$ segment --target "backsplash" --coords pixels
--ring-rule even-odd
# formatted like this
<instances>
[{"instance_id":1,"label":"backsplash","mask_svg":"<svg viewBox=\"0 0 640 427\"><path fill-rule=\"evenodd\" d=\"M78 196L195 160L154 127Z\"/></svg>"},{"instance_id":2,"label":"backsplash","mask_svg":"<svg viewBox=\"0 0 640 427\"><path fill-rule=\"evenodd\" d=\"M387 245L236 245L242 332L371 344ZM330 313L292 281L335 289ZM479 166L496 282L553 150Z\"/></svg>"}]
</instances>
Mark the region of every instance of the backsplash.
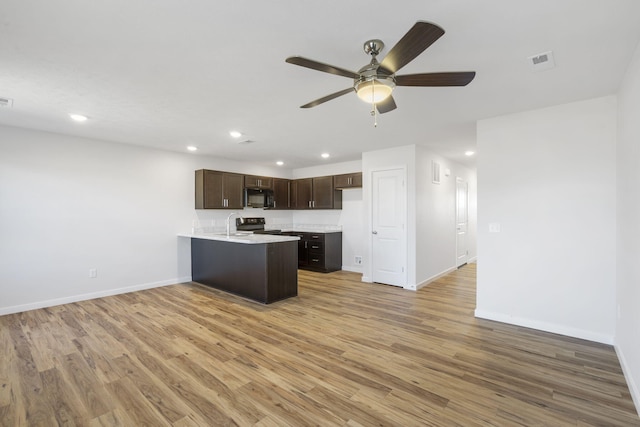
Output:
<instances>
[{"instance_id":1,"label":"backsplash","mask_svg":"<svg viewBox=\"0 0 640 427\"><path fill-rule=\"evenodd\" d=\"M285 211L254 209L244 209L242 210L195 210L190 229L190 233L222 233L226 231L226 219L232 212L236 215L231 216L231 229L235 231L235 219L239 217L264 217L266 221L265 230L284 230L328 232L342 230L340 223L340 212L325 210L304 212L298 211Z\"/></svg>"}]
</instances>

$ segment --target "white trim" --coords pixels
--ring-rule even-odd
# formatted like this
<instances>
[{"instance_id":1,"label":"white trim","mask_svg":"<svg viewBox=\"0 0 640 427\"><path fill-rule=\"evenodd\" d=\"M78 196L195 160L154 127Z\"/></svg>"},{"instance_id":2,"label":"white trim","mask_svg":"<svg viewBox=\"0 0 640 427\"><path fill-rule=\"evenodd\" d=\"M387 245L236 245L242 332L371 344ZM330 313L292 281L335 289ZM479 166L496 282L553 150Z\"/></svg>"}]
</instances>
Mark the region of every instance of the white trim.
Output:
<instances>
[{"instance_id":1,"label":"white trim","mask_svg":"<svg viewBox=\"0 0 640 427\"><path fill-rule=\"evenodd\" d=\"M344 266L344 264L341 268L342 270L357 273L363 273L363 271L362 267L350 266Z\"/></svg>"},{"instance_id":2,"label":"white trim","mask_svg":"<svg viewBox=\"0 0 640 427\"><path fill-rule=\"evenodd\" d=\"M361 279L362 282L367 283L373 283L371 278L367 276L363 275Z\"/></svg>"},{"instance_id":3,"label":"white trim","mask_svg":"<svg viewBox=\"0 0 640 427\"><path fill-rule=\"evenodd\" d=\"M415 284L408 284L404 286L403 287L402 285L403 289L407 290L416 291L417 289Z\"/></svg>"},{"instance_id":4,"label":"white trim","mask_svg":"<svg viewBox=\"0 0 640 427\"><path fill-rule=\"evenodd\" d=\"M14 306L4 307L0 307L0 315L12 314L31 310L51 307L66 304L87 300L99 298L121 294L170 285L179 283L190 282L193 278L190 276L184 276L184 277L149 283L120 288L106 290L92 293L76 295L67 297L48 300Z\"/></svg>"},{"instance_id":5,"label":"white trim","mask_svg":"<svg viewBox=\"0 0 640 427\"><path fill-rule=\"evenodd\" d=\"M409 269L408 265L409 257L409 215L408 208L409 204L408 181L408 169L406 164L402 166L393 167L389 166L377 168L369 169L369 180L370 184L369 199L369 236L368 243L371 262L369 262L371 278L368 282L373 283L372 278L374 274L373 257L373 234L371 233L373 225L373 203L374 199L373 195L374 187L373 183L374 179L374 174L378 172L382 172L400 170L402 171L403 189L403 204L402 208L404 213L404 265L405 263L402 280L403 284L399 285L388 285L406 288L408 286L409 278ZM411 289L416 289L415 286Z\"/></svg>"},{"instance_id":6,"label":"white trim","mask_svg":"<svg viewBox=\"0 0 640 427\"><path fill-rule=\"evenodd\" d=\"M501 313L488 312L476 309L475 312L475 317L529 328L558 334L576 338L582 339L610 345L614 345L614 339L613 335L595 333L591 331L550 323L537 321L530 319L516 317Z\"/></svg>"},{"instance_id":7,"label":"white trim","mask_svg":"<svg viewBox=\"0 0 640 427\"><path fill-rule=\"evenodd\" d=\"M451 273L452 272L457 270L457 267L452 267L448 269L427 279L423 281L417 285L417 289L419 289L430 284L431 283L444 276Z\"/></svg>"},{"instance_id":8,"label":"white trim","mask_svg":"<svg viewBox=\"0 0 640 427\"><path fill-rule=\"evenodd\" d=\"M635 405L636 411L640 417L640 390L634 380L624 354L620 348L616 345L613 345L622 368L624 376L628 385L632 399Z\"/></svg>"}]
</instances>

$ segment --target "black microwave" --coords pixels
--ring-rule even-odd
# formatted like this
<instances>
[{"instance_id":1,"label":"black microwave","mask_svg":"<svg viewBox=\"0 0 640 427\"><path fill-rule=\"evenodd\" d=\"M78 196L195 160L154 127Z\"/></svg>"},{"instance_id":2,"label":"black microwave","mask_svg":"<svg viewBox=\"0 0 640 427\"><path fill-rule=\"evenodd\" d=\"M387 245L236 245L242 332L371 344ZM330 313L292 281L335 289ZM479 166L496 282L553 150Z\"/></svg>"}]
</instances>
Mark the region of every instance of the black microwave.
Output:
<instances>
[{"instance_id":1,"label":"black microwave","mask_svg":"<svg viewBox=\"0 0 640 427\"><path fill-rule=\"evenodd\" d=\"M274 208L274 195L272 190L258 189L245 189L244 200L244 207L261 208Z\"/></svg>"}]
</instances>

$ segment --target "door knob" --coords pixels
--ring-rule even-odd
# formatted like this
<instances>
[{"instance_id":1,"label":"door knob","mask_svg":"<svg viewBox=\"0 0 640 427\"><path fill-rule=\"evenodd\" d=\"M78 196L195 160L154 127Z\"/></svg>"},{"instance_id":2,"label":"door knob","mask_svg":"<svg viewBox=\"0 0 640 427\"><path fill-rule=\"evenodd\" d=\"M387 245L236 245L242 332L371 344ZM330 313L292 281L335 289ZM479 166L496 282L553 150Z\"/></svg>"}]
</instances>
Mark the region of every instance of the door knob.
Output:
<instances>
[{"instance_id":1,"label":"door knob","mask_svg":"<svg viewBox=\"0 0 640 427\"><path fill-rule=\"evenodd\" d=\"M372 234L377 234L377 231L373 230L375 231L372 231Z\"/></svg>"}]
</instances>

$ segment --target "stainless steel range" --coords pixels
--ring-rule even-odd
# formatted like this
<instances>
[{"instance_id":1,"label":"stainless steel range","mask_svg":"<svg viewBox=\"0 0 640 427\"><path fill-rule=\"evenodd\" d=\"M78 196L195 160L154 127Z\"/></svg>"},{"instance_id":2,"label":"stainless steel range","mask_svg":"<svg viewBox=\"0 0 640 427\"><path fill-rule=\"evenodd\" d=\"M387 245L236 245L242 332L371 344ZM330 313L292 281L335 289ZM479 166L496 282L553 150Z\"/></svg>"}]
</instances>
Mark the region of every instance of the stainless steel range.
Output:
<instances>
[{"instance_id":1,"label":"stainless steel range","mask_svg":"<svg viewBox=\"0 0 640 427\"><path fill-rule=\"evenodd\" d=\"M261 217L251 217L247 218L241 217L236 219L236 227L237 231L249 231L255 234L275 234L277 235L282 233L281 230L265 230L265 218Z\"/></svg>"}]
</instances>

